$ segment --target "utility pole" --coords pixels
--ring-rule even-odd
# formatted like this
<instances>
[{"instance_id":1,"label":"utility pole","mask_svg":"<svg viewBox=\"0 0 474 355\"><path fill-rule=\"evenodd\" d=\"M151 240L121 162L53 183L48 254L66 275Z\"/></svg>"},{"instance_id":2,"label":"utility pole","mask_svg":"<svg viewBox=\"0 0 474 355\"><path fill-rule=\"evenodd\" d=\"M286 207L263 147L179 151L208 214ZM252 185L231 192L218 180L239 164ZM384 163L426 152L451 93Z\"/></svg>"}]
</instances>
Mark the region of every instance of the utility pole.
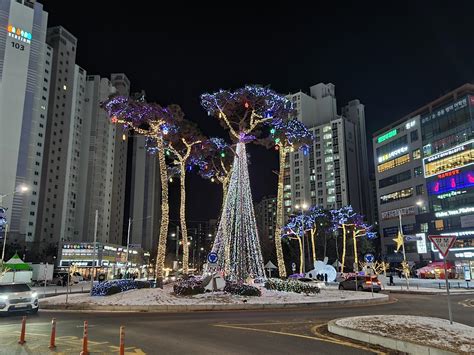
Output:
<instances>
[{"instance_id":1,"label":"utility pole","mask_svg":"<svg viewBox=\"0 0 474 355\"><path fill-rule=\"evenodd\" d=\"M6 224L5 225L4 239L3 244L2 255L1 260L0 260L3 265L4 261L6 245L7 236L8 228L8 223Z\"/></svg>"},{"instance_id":2,"label":"utility pole","mask_svg":"<svg viewBox=\"0 0 474 355\"><path fill-rule=\"evenodd\" d=\"M128 225L127 240L126 257L125 275L127 274L128 270L129 251L130 240L130 236L131 226L132 220L130 216L129 218Z\"/></svg>"},{"instance_id":3,"label":"utility pole","mask_svg":"<svg viewBox=\"0 0 474 355\"><path fill-rule=\"evenodd\" d=\"M98 215L98 210L96 210L95 213L95 219L94 232L93 251L92 259L91 276L91 294L92 292L93 285L94 279L94 275L96 260L96 249L97 235Z\"/></svg>"}]
</instances>

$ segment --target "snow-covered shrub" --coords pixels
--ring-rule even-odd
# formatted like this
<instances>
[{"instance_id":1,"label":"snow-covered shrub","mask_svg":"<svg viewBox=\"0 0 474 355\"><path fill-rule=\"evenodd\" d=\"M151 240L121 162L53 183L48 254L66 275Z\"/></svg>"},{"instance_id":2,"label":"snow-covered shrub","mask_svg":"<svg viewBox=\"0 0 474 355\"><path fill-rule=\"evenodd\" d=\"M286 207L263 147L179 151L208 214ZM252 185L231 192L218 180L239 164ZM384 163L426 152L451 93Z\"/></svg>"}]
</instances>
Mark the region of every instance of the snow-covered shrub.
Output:
<instances>
[{"instance_id":1,"label":"snow-covered shrub","mask_svg":"<svg viewBox=\"0 0 474 355\"><path fill-rule=\"evenodd\" d=\"M227 282L224 291L233 294L244 296L261 296L261 292L260 289L254 286L242 283L234 282Z\"/></svg>"},{"instance_id":2,"label":"snow-covered shrub","mask_svg":"<svg viewBox=\"0 0 474 355\"><path fill-rule=\"evenodd\" d=\"M150 283L146 281L137 281L129 279L123 279L119 280L113 280L102 282L93 286L91 294L93 296L106 296L111 295L133 289L150 288Z\"/></svg>"},{"instance_id":3,"label":"snow-covered shrub","mask_svg":"<svg viewBox=\"0 0 474 355\"><path fill-rule=\"evenodd\" d=\"M271 278L273 279L268 279L265 283L265 288L271 290L283 291L287 292L304 293L308 294L310 293L315 294L320 292L320 288L318 286L304 283L300 281L294 280L283 280L277 279Z\"/></svg>"},{"instance_id":4,"label":"snow-covered shrub","mask_svg":"<svg viewBox=\"0 0 474 355\"><path fill-rule=\"evenodd\" d=\"M203 284L202 279L195 277L190 277L185 279L181 279L176 282L173 287L174 293L177 295L193 295L200 294L205 292Z\"/></svg>"}]
</instances>

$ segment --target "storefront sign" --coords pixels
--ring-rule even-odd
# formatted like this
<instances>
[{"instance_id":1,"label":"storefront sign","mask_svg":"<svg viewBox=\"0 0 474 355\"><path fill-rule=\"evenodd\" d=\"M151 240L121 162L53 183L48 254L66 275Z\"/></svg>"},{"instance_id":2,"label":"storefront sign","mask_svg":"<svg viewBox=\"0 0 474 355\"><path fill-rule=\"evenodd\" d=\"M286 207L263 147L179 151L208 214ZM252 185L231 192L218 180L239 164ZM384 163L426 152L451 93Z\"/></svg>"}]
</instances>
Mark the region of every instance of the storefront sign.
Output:
<instances>
[{"instance_id":1,"label":"storefront sign","mask_svg":"<svg viewBox=\"0 0 474 355\"><path fill-rule=\"evenodd\" d=\"M453 232L445 233L440 233L440 235L454 235L458 237L466 236L470 236L474 235L474 230L468 230L466 231Z\"/></svg>"},{"instance_id":2,"label":"storefront sign","mask_svg":"<svg viewBox=\"0 0 474 355\"><path fill-rule=\"evenodd\" d=\"M398 132L397 129L394 129L382 135L377 138L377 143L381 143L397 135Z\"/></svg>"},{"instance_id":3,"label":"storefront sign","mask_svg":"<svg viewBox=\"0 0 474 355\"><path fill-rule=\"evenodd\" d=\"M415 126L416 124L416 120L414 120L407 122L405 125L405 129L408 130Z\"/></svg>"},{"instance_id":4,"label":"storefront sign","mask_svg":"<svg viewBox=\"0 0 474 355\"><path fill-rule=\"evenodd\" d=\"M452 210L436 212L435 215L435 217L440 218L458 215L463 214L470 213L474 212L474 207L463 207L465 208L461 208Z\"/></svg>"},{"instance_id":5,"label":"storefront sign","mask_svg":"<svg viewBox=\"0 0 474 355\"><path fill-rule=\"evenodd\" d=\"M427 249L426 238L425 233L417 233L416 236L420 238L416 241L417 249L418 254L427 253Z\"/></svg>"},{"instance_id":6,"label":"storefront sign","mask_svg":"<svg viewBox=\"0 0 474 355\"><path fill-rule=\"evenodd\" d=\"M399 148L391 152L378 157L378 161L379 163L383 163L383 162L396 157L407 152L408 150L408 146L404 146L404 147Z\"/></svg>"},{"instance_id":7,"label":"storefront sign","mask_svg":"<svg viewBox=\"0 0 474 355\"><path fill-rule=\"evenodd\" d=\"M404 208L387 211L381 213L381 216L383 220L387 219L398 218L399 215L411 215L415 213L415 208L414 206L410 206L408 207L404 207Z\"/></svg>"},{"instance_id":8,"label":"storefront sign","mask_svg":"<svg viewBox=\"0 0 474 355\"><path fill-rule=\"evenodd\" d=\"M435 175L439 175L443 176L443 174L474 164L474 153L473 144L474 140L471 140L462 144L439 153L430 156L423 159L424 172L425 178L427 178ZM454 176L457 173L453 173Z\"/></svg>"},{"instance_id":9,"label":"storefront sign","mask_svg":"<svg viewBox=\"0 0 474 355\"><path fill-rule=\"evenodd\" d=\"M438 196L439 199L442 199L465 193L468 188L474 187L474 170L461 171L457 169L455 174L445 175L449 173L440 174L437 179L436 179L427 183L429 194L436 195L443 195L442 197ZM447 194L451 192L455 192L457 193Z\"/></svg>"},{"instance_id":10,"label":"storefront sign","mask_svg":"<svg viewBox=\"0 0 474 355\"><path fill-rule=\"evenodd\" d=\"M445 107L435 111L422 118L422 124L441 117L451 112L455 112L467 106L467 97L465 97Z\"/></svg>"}]
</instances>

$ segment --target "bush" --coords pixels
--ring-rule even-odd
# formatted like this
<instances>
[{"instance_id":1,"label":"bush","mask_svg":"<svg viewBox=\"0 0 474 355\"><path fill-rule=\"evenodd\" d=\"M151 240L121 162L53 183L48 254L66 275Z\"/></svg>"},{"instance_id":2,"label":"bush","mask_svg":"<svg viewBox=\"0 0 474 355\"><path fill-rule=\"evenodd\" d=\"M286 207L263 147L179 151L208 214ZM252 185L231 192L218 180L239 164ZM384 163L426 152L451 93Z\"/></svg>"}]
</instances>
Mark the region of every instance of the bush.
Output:
<instances>
[{"instance_id":1,"label":"bush","mask_svg":"<svg viewBox=\"0 0 474 355\"><path fill-rule=\"evenodd\" d=\"M254 286L246 284L234 282L227 282L225 288L224 286L224 291L233 294L244 296L261 296L261 292L260 289Z\"/></svg>"},{"instance_id":2,"label":"bush","mask_svg":"<svg viewBox=\"0 0 474 355\"><path fill-rule=\"evenodd\" d=\"M122 279L118 280L113 280L107 281L94 285L92 289L91 296L107 296L126 291L133 289L150 288L150 283L146 281L138 281L127 279Z\"/></svg>"},{"instance_id":3,"label":"bush","mask_svg":"<svg viewBox=\"0 0 474 355\"><path fill-rule=\"evenodd\" d=\"M190 277L185 279L181 279L176 282L173 287L174 293L181 296L194 295L204 293L205 290L203 284L202 279L194 277Z\"/></svg>"},{"instance_id":4,"label":"bush","mask_svg":"<svg viewBox=\"0 0 474 355\"><path fill-rule=\"evenodd\" d=\"M288 280L272 279L268 279L265 283L265 288L270 290L274 290L288 292L292 292L310 294L316 294L320 292L319 286L304 283L296 280Z\"/></svg>"}]
</instances>

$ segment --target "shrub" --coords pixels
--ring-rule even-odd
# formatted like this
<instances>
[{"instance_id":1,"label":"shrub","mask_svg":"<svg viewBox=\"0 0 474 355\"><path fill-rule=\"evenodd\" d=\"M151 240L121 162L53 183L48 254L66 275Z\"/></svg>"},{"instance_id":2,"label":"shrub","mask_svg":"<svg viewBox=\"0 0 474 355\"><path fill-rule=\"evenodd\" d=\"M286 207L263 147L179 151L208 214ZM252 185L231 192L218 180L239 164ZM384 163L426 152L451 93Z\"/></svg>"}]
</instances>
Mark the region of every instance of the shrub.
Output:
<instances>
[{"instance_id":1,"label":"shrub","mask_svg":"<svg viewBox=\"0 0 474 355\"><path fill-rule=\"evenodd\" d=\"M123 279L119 280L113 280L107 281L94 285L92 289L91 296L106 296L111 295L133 289L150 288L150 283L146 281L138 281L127 279Z\"/></svg>"},{"instance_id":2,"label":"shrub","mask_svg":"<svg viewBox=\"0 0 474 355\"><path fill-rule=\"evenodd\" d=\"M254 286L242 283L234 282L227 282L224 291L233 294L244 296L261 296L261 292L260 289Z\"/></svg>"},{"instance_id":3,"label":"shrub","mask_svg":"<svg viewBox=\"0 0 474 355\"><path fill-rule=\"evenodd\" d=\"M268 279L265 283L265 288L270 290L274 290L287 292L291 292L311 294L315 294L320 292L319 286L304 283L296 280L288 280L272 279Z\"/></svg>"},{"instance_id":4,"label":"shrub","mask_svg":"<svg viewBox=\"0 0 474 355\"><path fill-rule=\"evenodd\" d=\"M177 295L185 296L188 295L194 295L204 293L205 290L203 284L202 279L194 277L190 277L186 279L181 279L176 282L173 287L174 293Z\"/></svg>"}]
</instances>

